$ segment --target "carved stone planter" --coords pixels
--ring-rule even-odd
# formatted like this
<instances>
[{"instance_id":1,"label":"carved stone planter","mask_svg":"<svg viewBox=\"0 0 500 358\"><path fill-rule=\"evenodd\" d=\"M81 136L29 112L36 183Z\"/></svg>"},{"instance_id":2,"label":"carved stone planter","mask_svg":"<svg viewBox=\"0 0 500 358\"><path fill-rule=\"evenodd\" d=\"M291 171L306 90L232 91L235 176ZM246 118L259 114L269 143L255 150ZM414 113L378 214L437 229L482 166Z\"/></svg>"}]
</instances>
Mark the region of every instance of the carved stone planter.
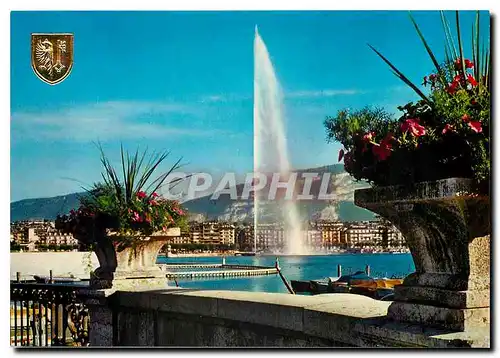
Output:
<instances>
[{"instance_id":1,"label":"carved stone planter","mask_svg":"<svg viewBox=\"0 0 500 358\"><path fill-rule=\"evenodd\" d=\"M391 221L402 233L413 257L416 272L406 277L402 285L395 287L395 298L388 311L388 317L398 321L412 322L463 331L473 327L484 327L490 325L490 235L491 229L489 196L472 194L472 180L460 178L451 178L432 182L419 183L410 187L404 186L396 186L357 190L355 194L355 204L372 211Z\"/></svg>"},{"instance_id":2,"label":"carved stone planter","mask_svg":"<svg viewBox=\"0 0 500 358\"><path fill-rule=\"evenodd\" d=\"M111 288L118 289L134 290L134 289L167 287L167 280L164 273L156 264L157 257L160 249L165 245L169 237L180 236L180 228L170 228L167 231L142 238L140 242L133 246L124 247L108 236L104 237L97 242L94 249L100 265L91 276L90 284L92 288L105 289Z\"/></svg>"}]
</instances>

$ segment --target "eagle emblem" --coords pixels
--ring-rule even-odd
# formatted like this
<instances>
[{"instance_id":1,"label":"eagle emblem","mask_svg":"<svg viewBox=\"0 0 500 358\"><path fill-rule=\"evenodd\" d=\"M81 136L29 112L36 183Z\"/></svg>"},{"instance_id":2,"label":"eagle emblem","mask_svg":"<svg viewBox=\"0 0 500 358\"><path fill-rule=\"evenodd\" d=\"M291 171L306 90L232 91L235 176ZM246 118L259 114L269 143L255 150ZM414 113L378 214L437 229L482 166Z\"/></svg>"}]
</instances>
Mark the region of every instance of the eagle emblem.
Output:
<instances>
[{"instance_id":1,"label":"eagle emblem","mask_svg":"<svg viewBox=\"0 0 500 358\"><path fill-rule=\"evenodd\" d=\"M52 85L62 82L70 74L73 64L73 34L48 33L44 34L39 33L31 35L31 65L36 75L43 81Z\"/></svg>"}]
</instances>

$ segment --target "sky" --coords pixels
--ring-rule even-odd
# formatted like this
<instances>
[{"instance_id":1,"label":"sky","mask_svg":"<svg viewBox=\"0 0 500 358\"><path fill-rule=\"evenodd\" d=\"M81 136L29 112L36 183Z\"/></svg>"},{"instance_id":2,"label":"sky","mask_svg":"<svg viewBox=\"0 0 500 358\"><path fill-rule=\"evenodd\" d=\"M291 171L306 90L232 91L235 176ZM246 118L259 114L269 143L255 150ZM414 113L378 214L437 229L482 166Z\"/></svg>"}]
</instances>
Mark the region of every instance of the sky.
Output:
<instances>
[{"instance_id":1,"label":"sky","mask_svg":"<svg viewBox=\"0 0 500 358\"><path fill-rule=\"evenodd\" d=\"M135 148L172 151L165 169L181 157L185 172L245 173L253 171L253 45L255 24L267 46L284 94L285 123L291 166L298 169L335 164L340 147L339 143L327 143L323 120L344 108L361 108L367 105L383 107L397 115L397 106L417 98L366 45L371 44L386 56L408 77L416 83L433 70L433 66L406 12L392 11L206 12L11 12L11 201L39 197L47 197L76 192L100 179L101 166L95 142L99 141L113 162L118 165L120 144L132 152ZM53 86L43 83L33 72L30 62L30 33L61 32L74 34L74 63L71 74L62 82ZM444 36L438 11L418 12L413 14L428 42L438 58L444 59ZM476 15L472 12L461 12L461 25L469 30ZM482 31L489 31L488 13L482 12ZM470 49L470 30L464 36L464 49ZM455 13L446 13L451 23Z\"/></svg>"}]
</instances>

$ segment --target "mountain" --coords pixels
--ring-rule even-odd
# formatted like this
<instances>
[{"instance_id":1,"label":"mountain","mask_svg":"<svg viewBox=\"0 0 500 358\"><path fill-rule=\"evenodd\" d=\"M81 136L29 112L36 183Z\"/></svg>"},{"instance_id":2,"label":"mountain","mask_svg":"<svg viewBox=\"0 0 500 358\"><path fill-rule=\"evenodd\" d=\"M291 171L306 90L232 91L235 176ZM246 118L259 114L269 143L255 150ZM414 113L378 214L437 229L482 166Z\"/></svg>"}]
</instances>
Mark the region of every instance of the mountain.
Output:
<instances>
[{"instance_id":1,"label":"mountain","mask_svg":"<svg viewBox=\"0 0 500 358\"><path fill-rule=\"evenodd\" d=\"M55 220L58 214L66 214L72 209L79 207L79 197L85 193L74 193L61 196L46 198L25 199L11 203L11 222L15 221L26 220L44 219Z\"/></svg>"},{"instance_id":2,"label":"mountain","mask_svg":"<svg viewBox=\"0 0 500 358\"><path fill-rule=\"evenodd\" d=\"M374 218L374 213L353 205L353 193L355 189L365 186L367 184L354 182L345 172L341 163L322 167L297 170L299 178L301 173L317 173L321 175L325 173L331 173L331 179L327 193L335 192L337 200L333 201L318 200L298 201L298 209L301 217L311 219L317 219L351 221L370 220ZM253 199L241 200L233 200L226 194L221 194L217 200L212 200L212 195L203 196L183 203L193 220L211 219L238 222L253 222ZM11 221L42 219L54 220L58 214L64 214L78 207L79 197L85 193L75 193L66 195L47 198L26 199L11 203ZM263 203L261 207L260 221L267 222L280 221L281 211L274 201L269 204ZM311 193L317 193L319 189L319 183L313 183ZM237 194L241 194L244 184L238 184L236 188ZM298 180L299 185L304 182Z\"/></svg>"}]
</instances>

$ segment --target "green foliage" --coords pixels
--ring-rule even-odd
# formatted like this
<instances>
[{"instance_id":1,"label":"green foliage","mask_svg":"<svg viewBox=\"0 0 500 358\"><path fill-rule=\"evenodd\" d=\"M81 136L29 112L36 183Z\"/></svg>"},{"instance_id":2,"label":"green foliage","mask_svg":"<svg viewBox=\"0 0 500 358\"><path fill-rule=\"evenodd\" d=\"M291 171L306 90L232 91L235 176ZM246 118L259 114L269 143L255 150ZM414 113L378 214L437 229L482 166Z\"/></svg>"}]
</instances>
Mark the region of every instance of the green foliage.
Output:
<instances>
[{"instance_id":1,"label":"green foliage","mask_svg":"<svg viewBox=\"0 0 500 358\"><path fill-rule=\"evenodd\" d=\"M451 177L473 178L479 186L478 190L487 191L490 174L490 59L489 51L483 47L481 53L479 45L479 11L472 32L473 43L472 54L473 61L464 58L458 13L456 19L458 38L457 47L453 41L447 20L442 13L442 22L445 35L445 59L443 63L439 63L424 37L415 20L410 16L418 35L437 71L424 77L424 86L430 86L430 93L425 95L379 52L370 46L391 68L395 74L422 98L416 103L411 102L397 108L404 114L396 121L382 109L373 110L368 107L352 113L341 109L334 118L327 118L325 125L329 141L336 140L343 144L345 153L344 160L345 169L356 179L364 179L376 185L410 184L416 182L435 180Z\"/></svg>"},{"instance_id":2,"label":"green foliage","mask_svg":"<svg viewBox=\"0 0 500 358\"><path fill-rule=\"evenodd\" d=\"M18 243L14 241L10 241L10 251L12 252L16 252L20 251L21 247L22 246Z\"/></svg>"}]
</instances>

